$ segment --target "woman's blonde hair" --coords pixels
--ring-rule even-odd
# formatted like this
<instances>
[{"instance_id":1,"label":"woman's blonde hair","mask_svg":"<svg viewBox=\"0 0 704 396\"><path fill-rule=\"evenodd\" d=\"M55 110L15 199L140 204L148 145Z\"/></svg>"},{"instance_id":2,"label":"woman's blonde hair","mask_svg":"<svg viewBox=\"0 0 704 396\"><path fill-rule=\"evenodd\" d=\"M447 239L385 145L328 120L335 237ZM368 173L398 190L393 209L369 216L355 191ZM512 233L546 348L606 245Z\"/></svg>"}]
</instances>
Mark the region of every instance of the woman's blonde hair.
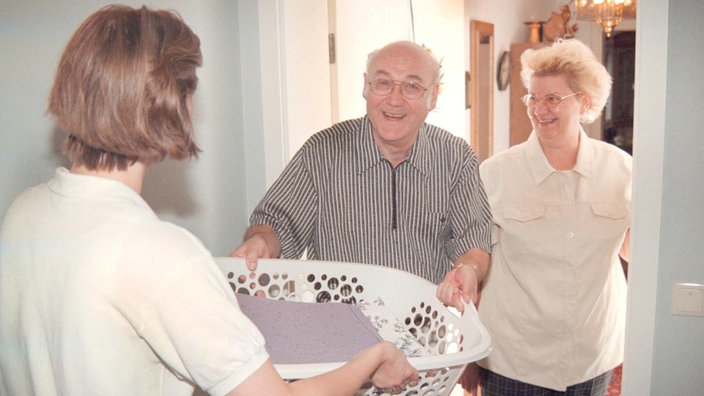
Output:
<instances>
[{"instance_id":1,"label":"woman's blonde hair","mask_svg":"<svg viewBox=\"0 0 704 396\"><path fill-rule=\"evenodd\" d=\"M101 9L88 17L73 35L62 54L49 98L48 112L56 117L58 125L69 134L63 146L63 153L74 163L80 163L91 169L109 170L126 168L137 161L148 163L162 160L167 156L177 159L196 157L199 150L193 139L193 128L189 108L190 98L197 86L196 68L202 63L199 39L175 12L151 10L146 7L136 9L125 6L113 5Z\"/></svg>"},{"instance_id":2,"label":"woman's blonde hair","mask_svg":"<svg viewBox=\"0 0 704 396\"><path fill-rule=\"evenodd\" d=\"M603 109L611 92L612 79L604 65L597 60L591 49L581 42L575 39L559 39L550 46L538 49L528 49L520 57L522 67L521 78L525 87L529 89L531 79L534 75L538 77L544 76L565 75L572 90L583 94L591 98L591 107L582 115L581 122L590 123L598 117Z\"/></svg>"}]
</instances>

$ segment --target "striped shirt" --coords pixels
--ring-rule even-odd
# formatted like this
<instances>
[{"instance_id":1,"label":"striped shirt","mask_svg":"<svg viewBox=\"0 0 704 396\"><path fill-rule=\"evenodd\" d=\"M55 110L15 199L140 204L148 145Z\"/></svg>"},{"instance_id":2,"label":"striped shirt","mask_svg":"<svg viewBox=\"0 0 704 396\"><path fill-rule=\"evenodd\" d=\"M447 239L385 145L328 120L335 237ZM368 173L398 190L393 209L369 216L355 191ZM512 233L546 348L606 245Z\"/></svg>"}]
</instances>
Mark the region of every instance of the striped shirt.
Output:
<instances>
[{"instance_id":1,"label":"striped shirt","mask_svg":"<svg viewBox=\"0 0 704 396\"><path fill-rule=\"evenodd\" d=\"M491 213L478 171L477 157L465 141L435 126L424 124L419 132L417 140L404 162L394 169L382 156L374 141L369 120L365 117L339 123L312 136L295 155L255 209L250 218L251 224L266 224L273 227L281 243L283 258L300 258L306 251L308 259L365 263L392 267L416 274L436 284L441 281L455 259L471 248L478 248L490 252Z\"/></svg>"}]
</instances>

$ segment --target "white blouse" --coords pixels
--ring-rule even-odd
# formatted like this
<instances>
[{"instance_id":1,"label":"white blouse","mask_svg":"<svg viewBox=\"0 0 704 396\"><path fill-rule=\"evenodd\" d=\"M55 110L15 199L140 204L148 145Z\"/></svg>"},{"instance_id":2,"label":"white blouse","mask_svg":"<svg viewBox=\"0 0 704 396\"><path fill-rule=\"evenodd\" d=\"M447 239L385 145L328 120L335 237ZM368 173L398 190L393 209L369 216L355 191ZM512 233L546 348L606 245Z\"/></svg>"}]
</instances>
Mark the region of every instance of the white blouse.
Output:
<instances>
[{"instance_id":1,"label":"white blouse","mask_svg":"<svg viewBox=\"0 0 704 396\"><path fill-rule=\"evenodd\" d=\"M513 379L557 390L588 380L620 364L623 358L626 304L626 283L618 253L630 224L631 178L632 158L617 147L590 138L582 130L577 162L572 170L558 172L550 166L534 133L524 142L486 160L480 170L493 215L491 267L482 292L479 313L492 338L493 351L479 366Z\"/></svg>"}]
</instances>

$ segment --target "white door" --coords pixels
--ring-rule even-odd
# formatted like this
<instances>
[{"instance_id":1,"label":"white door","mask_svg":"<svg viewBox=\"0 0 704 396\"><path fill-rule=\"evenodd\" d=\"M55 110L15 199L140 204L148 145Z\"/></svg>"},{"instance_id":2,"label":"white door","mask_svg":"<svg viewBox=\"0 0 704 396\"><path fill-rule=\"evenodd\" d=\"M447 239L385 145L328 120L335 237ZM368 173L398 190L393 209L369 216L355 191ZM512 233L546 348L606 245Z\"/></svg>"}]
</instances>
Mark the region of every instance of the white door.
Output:
<instances>
[{"instance_id":1,"label":"white door","mask_svg":"<svg viewBox=\"0 0 704 396\"><path fill-rule=\"evenodd\" d=\"M466 52L464 21L464 5L462 0L327 0L285 1L279 0L280 16L279 28L282 33L280 43L282 69L283 115L285 127L282 137L285 154L289 159L310 135L339 121L365 115L365 103L362 97L363 79L368 53L392 41L410 40L426 46L442 61L443 82L437 108L429 117L428 121L449 130L456 135L468 139L468 129L465 124L465 90L464 76ZM329 34L334 35L335 63L329 64Z\"/></svg>"}]
</instances>

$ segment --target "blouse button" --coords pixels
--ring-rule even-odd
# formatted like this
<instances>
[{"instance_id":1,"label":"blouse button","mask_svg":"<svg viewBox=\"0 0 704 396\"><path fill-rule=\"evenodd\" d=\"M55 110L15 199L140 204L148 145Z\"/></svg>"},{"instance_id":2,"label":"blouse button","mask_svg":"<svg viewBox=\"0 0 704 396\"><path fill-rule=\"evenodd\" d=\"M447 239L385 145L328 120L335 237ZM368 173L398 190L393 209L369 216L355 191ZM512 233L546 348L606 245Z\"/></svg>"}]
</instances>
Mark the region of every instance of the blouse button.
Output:
<instances>
[{"instance_id":1,"label":"blouse button","mask_svg":"<svg viewBox=\"0 0 704 396\"><path fill-rule=\"evenodd\" d=\"M573 232L568 232L567 236L571 239L575 237L575 233Z\"/></svg>"}]
</instances>

